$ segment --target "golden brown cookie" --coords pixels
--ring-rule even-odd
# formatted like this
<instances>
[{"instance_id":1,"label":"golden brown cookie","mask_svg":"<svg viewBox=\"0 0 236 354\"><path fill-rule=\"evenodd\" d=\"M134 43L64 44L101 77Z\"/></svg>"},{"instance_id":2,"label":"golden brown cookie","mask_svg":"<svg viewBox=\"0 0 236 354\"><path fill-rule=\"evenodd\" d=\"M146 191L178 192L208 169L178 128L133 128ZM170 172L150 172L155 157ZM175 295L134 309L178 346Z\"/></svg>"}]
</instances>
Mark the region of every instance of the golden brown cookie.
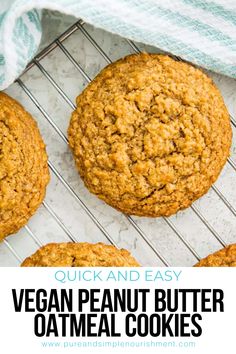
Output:
<instances>
[{"instance_id":1,"label":"golden brown cookie","mask_svg":"<svg viewBox=\"0 0 236 354\"><path fill-rule=\"evenodd\" d=\"M134 267L139 266L138 262L131 256L130 252L124 249L119 249L114 246L101 243L94 244L88 243L50 243L40 248L36 253L24 260L21 266L26 267L61 267L65 266L72 267L110 267L114 266L119 267Z\"/></svg>"},{"instance_id":2,"label":"golden brown cookie","mask_svg":"<svg viewBox=\"0 0 236 354\"><path fill-rule=\"evenodd\" d=\"M236 267L236 244L232 244L210 255L205 258L200 260L195 266L196 267Z\"/></svg>"},{"instance_id":3,"label":"golden brown cookie","mask_svg":"<svg viewBox=\"0 0 236 354\"><path fill-rule=\"evenodd\" d=\"M47 156L44 144L41 137L36 123L29 113L28 114L19 103L2 92L0 94L0 240L6 236L19 230L22 226L26 224L31 215L33 215L45 196L45 190L49 180L49 173L47 163Z\"/></svg>"},{"instance_id":4,"label":"golden brown cookie","mask_svg":"<svg viewBox=\"0 0 236 354\"><path fill-rule=\"evenodd\" d=\"M142 216L168 216L191 205L193 201L205 194L217 178L229 155L232 137L229 115L219 91L211 80L200 70L186 63L177 61L167 56L145 53L128 56L108 66L94 79L77 99L77 109L73 112L68 132L70 146L73 152L79 173L88 189L113 207L126 213Z\"/></svg>"}]
</instances>

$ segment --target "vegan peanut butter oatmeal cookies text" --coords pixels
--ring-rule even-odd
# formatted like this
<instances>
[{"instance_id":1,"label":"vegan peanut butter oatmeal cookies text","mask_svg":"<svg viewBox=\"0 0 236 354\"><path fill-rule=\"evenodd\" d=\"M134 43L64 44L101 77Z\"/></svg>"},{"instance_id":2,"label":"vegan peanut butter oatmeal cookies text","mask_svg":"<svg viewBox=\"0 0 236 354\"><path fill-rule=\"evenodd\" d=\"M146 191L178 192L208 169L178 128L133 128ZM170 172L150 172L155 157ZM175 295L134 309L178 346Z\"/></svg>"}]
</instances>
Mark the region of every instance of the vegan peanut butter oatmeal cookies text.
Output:
<instances>
[{"instance_id":1,"label":"vegan peanut butter oatmeal cookies text","mask_svg":"<svg viewBox=\"0 0 236 354\"><path fill-rule=\"evenodd\" d=\"M45 190L49 180L49 173L47 163L47 157L44 144L41 137L36 123L33 119L18 102L3 93L0 93L0 240L6 236L19 230L22 226L26 224L31 215L33 215L45 196Z\"/></svg>"},{"instance_id":2,"label":"vegan peanut butter oatmeal cookies text","mask_svg":"<svg viewBox=\"0 0 236 354\"><path fill-rule=\"evenodd\" d=\"M132 267L139 266L138 262L131 256L130 252L124 249L119 249L114 246L101 243L94 244L88 243L52 243L44 246L31 256L26 259L22 264L22 266L33 267L58 267L62 266L75 267L110 267L114 266L119 267Z\"/></svg>"},{"instance_id":3,"label":"vegan peanut butter oatmeal cookies text","mask_svg":"<svg viewBox=\"0 0 236 354\"><path fill-rule=\"evenodd\" d=\"M229 115L219 91L211 80L200 70L188 64L174 60L168 56L142 53L137 55L131 55L108 66L94 79L77 99L77 109L73 112L68 132L70 146L73 152L79 173L88 189L113 207L126 213L142 216L168 216L191 205L193 201L202 196L216 180L229 155L232 137Z\"/></svg>"}]
</instances>

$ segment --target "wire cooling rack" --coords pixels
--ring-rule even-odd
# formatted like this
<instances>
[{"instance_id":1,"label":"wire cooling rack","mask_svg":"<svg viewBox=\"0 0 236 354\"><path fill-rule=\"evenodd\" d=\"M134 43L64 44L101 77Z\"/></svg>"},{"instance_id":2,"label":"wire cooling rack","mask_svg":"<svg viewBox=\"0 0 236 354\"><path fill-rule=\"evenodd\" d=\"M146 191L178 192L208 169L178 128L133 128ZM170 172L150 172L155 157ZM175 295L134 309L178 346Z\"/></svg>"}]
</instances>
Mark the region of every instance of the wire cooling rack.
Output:
<instances>
[{"instance_id":1,"label":"wire cooling rack","mask_svg":"<svg viewBox=\"0 0 236 354\"><path fill-rule=\"evenodd\" d=\"M77 173L69 150L66 132L71 114L75 107L75 98L103 67L122 56L143 51L160 52L160 50L130 41L91 27L79 20L36 56L28 66L24 73L6 92L19 100L37 121L47 147L51 180L45 200L34 217L30 219L29 223L16 234L6 238L0 245L0 266L18 266L22 260L44 244L51 242L81 241L96 242L101 241L129 249L141 264L147 266L191 266L201 258L229 243L236 242L236 197L235 186L236 168L234 148L219 179L206 195L186 210L168 218L142 218L130 216L120 213L105 204L87 191ZM216 75L210 74L220 87L229 109L233 110L233 103L236 98L236 84L235 80ZM233 131L236 127L236 120L231 116Z\"/></svg>"}]
</instances>

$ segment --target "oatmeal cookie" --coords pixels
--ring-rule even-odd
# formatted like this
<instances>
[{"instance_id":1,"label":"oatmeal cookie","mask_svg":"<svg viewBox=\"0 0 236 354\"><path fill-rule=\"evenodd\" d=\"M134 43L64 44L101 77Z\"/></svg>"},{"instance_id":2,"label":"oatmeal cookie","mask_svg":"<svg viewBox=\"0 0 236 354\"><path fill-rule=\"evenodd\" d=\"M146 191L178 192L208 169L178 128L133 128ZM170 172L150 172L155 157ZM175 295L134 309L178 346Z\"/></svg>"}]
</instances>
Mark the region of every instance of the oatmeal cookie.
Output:
<instances>
[{"instance_id":1,"label":"oatmeal cookie","mask_svg":"<svg viewBox=\"0 0 236 354\"><path fill-rule=\"evenodd\" d=\"M120 267L134 267L139 266L138 262L131 256L130 252L124 249L118 249L114 246L101 243L94 244L88 243L51 243L42 247L35 253L24 261L21 266L26 267L60 267L64 266L71 267L109 267L113 266Z\"/></svg>"},{"instance_id":2,"label":"oatmeal cookie","mask_svg":"<svg viewBox=\"0 0 236 354\"><path fill-rule=\"evenodd\" d=\"M229 115L219 91L209 77L200 70L186 63L174 60L168 56L142 53L128 56L106 67L88 86L76 100L77 107L72 115L68 131L69 143L74 155L79 174L90 191L115 208L126 213L141 216L168 216L191 205L194 201L206 193L217 178L229 155L232 137Z\"/></svg>"},{"instance_id":3,"label":"oatmeal cookie","mask_svg":"<svg viewBox=\"0 0 236 354\"><path fill-rule=\"evenodd\" d=\"M44 144L41 137L36 123L31 116L18 102L1 92L0 95L0 240L10 234L14 233L27 223L28 219L33 215L45 196L45 190L49 180L49 173L47 163L47 156Z\"/></svg>"},{"instance_id":4,"label":"oatmeal cookie","mask_svg":"<svg viewBox=\"0 0 236 354\"><path fill-rule=\"evenodd\" d=\"M232 244L210 255L205 258L200 260L195 266L196 267L236 267L236 244Z\"/></svg>"}]
</instances>

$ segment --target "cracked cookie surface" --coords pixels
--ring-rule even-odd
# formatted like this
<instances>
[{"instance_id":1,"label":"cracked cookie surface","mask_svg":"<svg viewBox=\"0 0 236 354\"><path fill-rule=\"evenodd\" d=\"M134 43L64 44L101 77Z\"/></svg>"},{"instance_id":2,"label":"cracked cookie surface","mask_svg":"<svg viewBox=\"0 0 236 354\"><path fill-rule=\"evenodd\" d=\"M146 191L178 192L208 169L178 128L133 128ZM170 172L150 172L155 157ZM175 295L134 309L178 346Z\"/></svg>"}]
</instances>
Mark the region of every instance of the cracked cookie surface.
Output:
<instances>
[{"instance_id":1,"label":"cracked cookie surface","mask_svg":"<svg viewBox=\"0 0 236 354\"><path fill-rule=\"evenodd\" d=\"M22 226L26 224L31 215L33 215L45 196L45 190L49 180L49 173L47 163L47 155L45 150L45 146L40 135L37 125L29 113L28 114L19 103L4 93L0 93L0 240L6 236L19 230Z\"/></svg>"},{"instance_id":2,"label":"cracked cookie surface","mask_svg":"<svg viewBox=\"0 0 236 354\"><path fill-rule=\"evenodd\" d=\"M131 55L108 66L94 79L76 100L77 108L72 115L68 132L69 143L74 155L79 174L90 191L115 208L126 213L141 216L168 216L191 205L193 201L205 194L217 178L229 155L232 137L229 115L219 91L211 80L200 70L186 63L180 62L163 55L141 53L143 54Z\"/></svg>"},{"instance_id":3,"label":"cracked cookie surface","mask_svg":"<svg viewBox=\"0 0 236 354\"><path fill-rule=\"evenodd\" d=\"M211 254L205 258L200 260L195 266L196 267L236 267L236 244L232 244L228 246L212 254Z\"/></svg>"},{"instance_id":4,"label":"cracked cookie surface","mask_svg":"<svg viewBox=\"0 0 236 354\"><path fill-rule=\"evenodd\" d=\"M24 261L21 266L26 267L60 267L64 266L71 267L131 267L139 266L138 262L131 256L130 252L124 249L119 249L114 246L101 243L94 244L88 243L52 243L44 246L31 256L27 258Z\"/></svg>"}]
</instances>

